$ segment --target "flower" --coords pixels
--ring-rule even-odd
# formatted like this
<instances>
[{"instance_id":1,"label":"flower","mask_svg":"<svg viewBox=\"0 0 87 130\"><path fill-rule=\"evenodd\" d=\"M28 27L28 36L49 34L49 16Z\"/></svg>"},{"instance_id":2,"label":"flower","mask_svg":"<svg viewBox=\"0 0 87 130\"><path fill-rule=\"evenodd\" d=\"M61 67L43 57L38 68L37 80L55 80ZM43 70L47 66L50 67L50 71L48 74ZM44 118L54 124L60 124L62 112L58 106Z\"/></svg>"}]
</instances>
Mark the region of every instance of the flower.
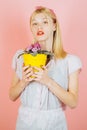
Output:
<instances>
[{"instance_id":1,"label":"flower","mask_svg":"<svg viewBox=\"0 0 87 130\"><path fill-rule=\"evenodd\" d=\"M36 44L31 44L30 46L26 48L26 51L29 53L39 53L37 52L41 50L41 47L39 43L34 43Z\"/></svg>"},{"instance_id":2,"label":"flower","mask_svg":"<svg viewBox=\"0 0 87 130\"><path fill-rule=\"evenodd\" d=\"M41 49L41 45L37 42L38 43L32 44L26 48L24 52L32 55L35 56L38 54L45 54L49 57L53 56L53 55L50 51L44 50Z\"/></svg>"},{"instance_id":3,"label":"flower","mask_svg":"<svg viewBox=\"0 0 87 130\"><path fill-rule=\"evenodd\" d=\"M34 43L36 44L32 44L25 49L23 53L18 56L19 58L22 54L23 56L22 55L24 62L25 66L26 65L36 66L39 67L43 65L45 65L50 61L53 56L53 55L50 51L44 50L41 49L41 45L38 43Z\"/></svg>"}]
</instances>

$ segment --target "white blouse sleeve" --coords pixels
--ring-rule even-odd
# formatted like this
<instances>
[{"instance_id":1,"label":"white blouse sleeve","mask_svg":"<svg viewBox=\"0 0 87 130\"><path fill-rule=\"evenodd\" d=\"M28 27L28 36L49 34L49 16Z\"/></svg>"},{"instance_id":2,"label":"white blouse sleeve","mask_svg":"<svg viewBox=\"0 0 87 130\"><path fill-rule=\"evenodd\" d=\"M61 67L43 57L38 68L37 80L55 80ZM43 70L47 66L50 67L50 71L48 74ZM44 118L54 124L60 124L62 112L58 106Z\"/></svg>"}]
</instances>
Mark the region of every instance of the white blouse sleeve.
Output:
<instances>
[{"instance_id":1,"label":"white blouse sleeve","mask_svg":"<svg viewBox=\"0 0 87 130\"><path fill-rule=\"evenodd\" d=\"M78 70L82 68L82 63L79 57L74 55L69 55L68 59L69 73L70 75L73 71L74 73L77 69Z\"/></svg>"},{"instance_id":2,"label":"white blouse sleeve","mask_svg":"<svg viewBox=\"0 0 87 130\"><path fill-rule=\"evenodd\" d=\"M21 78L22 74L21 76L21 71L23 62L23 58L22 60L21 55L19 58L19 54L20 56L23 52L23 50L18 50L13 57L12 62L12 67L15 71L19 78Z\"/></svg>"}]
</instances>

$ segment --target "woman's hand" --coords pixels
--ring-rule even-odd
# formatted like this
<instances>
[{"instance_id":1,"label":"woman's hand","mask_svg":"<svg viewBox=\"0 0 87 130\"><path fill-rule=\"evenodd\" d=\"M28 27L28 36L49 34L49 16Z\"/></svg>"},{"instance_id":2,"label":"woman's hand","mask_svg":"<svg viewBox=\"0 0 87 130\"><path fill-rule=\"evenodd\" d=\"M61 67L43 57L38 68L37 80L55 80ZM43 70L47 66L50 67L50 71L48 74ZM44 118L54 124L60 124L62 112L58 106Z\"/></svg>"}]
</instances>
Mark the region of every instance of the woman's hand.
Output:
<instances>
[{"instance_id":1,"label":"woman's hand","mask_svg":"<svg viewBox=\"0 0 87 130\"><path fill-rule=\"evenodd\" d=\"M35 71L36 70L33 75L35 77L34 80L35 81L37 81L41 83L46 85L49 79L47 67L46 69L46 66L42 66L42 68L34 67Z\"/></svg>"},{"instance_id":2,"label":"woman's hand","mask_svg":"<svg viewBox=\"0 0 87 130\"><path fill-rule=\"evenodd\" d=\"M32 77L33 73L33 68L30 66L23 66L22 69L22 81L23 81L27 83L28 83L32 81L33 81L34 78Z\"/></svg>"},{"instance_id":3,"label":"woman's hand","mask_svg":"<svg viewBox=\"0 0 87 130\"><path fill-rule=\"evenodd\" d=\"M30 82L33 81L33 77L31 77L33 73L33 71L32 67L28 66L24 66L23 64L22 71L22 79L20 80L18 76L14 71L14 73L11 85L9 92L9 96L12 101L15 101L20 95Z\"/></svg>"}]
</instances>

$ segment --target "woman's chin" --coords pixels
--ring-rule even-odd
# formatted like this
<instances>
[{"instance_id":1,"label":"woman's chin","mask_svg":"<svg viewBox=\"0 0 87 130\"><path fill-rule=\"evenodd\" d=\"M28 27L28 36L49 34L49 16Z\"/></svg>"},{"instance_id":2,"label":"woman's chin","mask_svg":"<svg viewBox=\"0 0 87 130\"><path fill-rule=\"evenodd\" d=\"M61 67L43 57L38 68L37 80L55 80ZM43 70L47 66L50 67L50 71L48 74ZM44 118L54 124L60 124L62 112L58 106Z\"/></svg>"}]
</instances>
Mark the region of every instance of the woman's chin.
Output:
<instances>
[{"instance_id":1,"label":"woman's chin","mask_svg":"<svg viewBox=\"0 0 87 130\"><path fill-rule=\"evenodd\" d=\"M39 37L35 39L40 43L41 42L47 41L46 40L46 38L44 37Z\"/></svg>"}]
</instances>

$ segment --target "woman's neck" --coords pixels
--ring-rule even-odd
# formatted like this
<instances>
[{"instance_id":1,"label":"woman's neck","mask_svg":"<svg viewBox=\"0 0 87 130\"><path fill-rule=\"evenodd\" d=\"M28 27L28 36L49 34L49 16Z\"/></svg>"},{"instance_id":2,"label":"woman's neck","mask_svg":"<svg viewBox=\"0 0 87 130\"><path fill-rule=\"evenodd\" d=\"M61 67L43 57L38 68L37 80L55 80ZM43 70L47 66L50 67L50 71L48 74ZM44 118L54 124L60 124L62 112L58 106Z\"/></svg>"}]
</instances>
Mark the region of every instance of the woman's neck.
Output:
<instances>
[{"instance_id":1,"label":"woman's neck","mask_svg":"<svg viewBox=\"0 0 87 130\"><path fill-rule=\"evenodd\" d=\"M44 50L51 51L52 53L52 49L53 39L48 39L44 41L41 41L39 42L41 46L42 49Z\"/></svg>"}]
</instances>

